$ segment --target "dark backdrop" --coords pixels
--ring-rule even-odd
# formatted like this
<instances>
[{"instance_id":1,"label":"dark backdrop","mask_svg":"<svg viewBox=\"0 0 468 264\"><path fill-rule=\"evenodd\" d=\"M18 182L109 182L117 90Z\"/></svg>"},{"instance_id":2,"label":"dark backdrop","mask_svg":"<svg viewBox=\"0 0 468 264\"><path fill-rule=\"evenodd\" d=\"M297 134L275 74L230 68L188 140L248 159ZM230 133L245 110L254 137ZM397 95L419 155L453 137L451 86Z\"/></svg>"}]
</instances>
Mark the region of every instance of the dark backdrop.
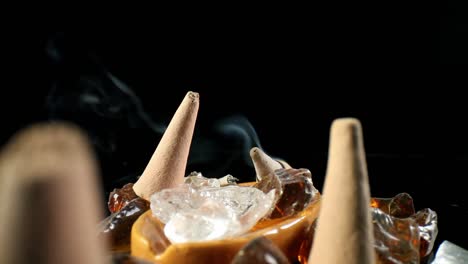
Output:
<instances>
[{"instance_id":1,"label":"dark backdrop","mask_svg":"<svg viewBox=\"0 0 468 264\"><path fill-rule=\"evenodd\" d=\"M186 92L190 90L201 92L201 104L192 151L190 155L189 170L202 171L206 176L219 177L229 173L244 180L253 180L254 172L247 151L254 146L260 146L272 155L286 160L295 167L306 167L312 171L315 185L321 190L326 166L329 128L334 118L351 116L359 118L363 125L372 196L389 197L401 192L408 192L413 196L417 210L428 206L440 214L438 243L446 239L468 248L465 226L468 207L464 178L468 171L468 145L465 98L462 94L466 84L463 66L454 63L467 63L467 22L462 12L464 5L453 1L445 3L405 6L375 6L379 12L369 13L358 8L323 14L306 14L306 10L295 12L254 12L247 15L218 15L212 19L201 17L182 22L175 18L170 23L122 28L111 27L78 33L56 32L16 33L6 41L12 47L4 50L9 69L14 69L13 82L5 85L2 107L3 121L1 139L3 144L16 130L34 122L53 119L63 119L75 122L89 133L101 165L103 188L106 193L128 181L133 181L144 168L169 120Z\"/></svg>"}]
</instances>

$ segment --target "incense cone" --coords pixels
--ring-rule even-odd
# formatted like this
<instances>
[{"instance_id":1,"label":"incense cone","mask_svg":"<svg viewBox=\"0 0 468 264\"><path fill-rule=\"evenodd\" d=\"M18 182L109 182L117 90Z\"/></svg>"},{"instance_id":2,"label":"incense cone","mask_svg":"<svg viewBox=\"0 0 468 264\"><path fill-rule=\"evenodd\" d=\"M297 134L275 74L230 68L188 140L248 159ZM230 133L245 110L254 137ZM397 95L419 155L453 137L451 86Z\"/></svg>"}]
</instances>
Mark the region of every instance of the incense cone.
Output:
<instances>
[{"instance_id":1,"label":"incense cone","mask_svg":"<svg viewBox=\"0 0 468 264\"><path fill-rule=\"evenodd\" d=\"M55 123L51 124L36 125L21 132L11 139L0 155L0 225L3 230L0 234L0 263L44 263L59 264L63 263L78 264L85 263L98 264L105 263L105 245L97 237L97 224L102 217L95 159L84 135L73 126Z\"/></svg>"},{"instance_id":2,"label":"incense cone","mask_svg":"<svg viewBox=\"0 0 468 264\"><path fill-rule=\"evenodd\" d=\"M267 155L266 153L259 148L255 147L250 150L250 155L254 165L256 173L257 181L261 180L262 177L271 173L278 169L285 168L292 168L289 164L284 161L280 160L276 160Z\"/></svg>"},{"instance_id":3,"label":"incense cone","mask_svg":"<svg viewBox=\"0 0 468 264\"><path fill-rule=\"evenodd\" d=\"M322 199L321 210L319 215L317 228L311 253L308 263L365 264L375 263L375 255L373 247L373 232L370 207L370 194L365 156L360 122L356 119L345 118L335 120L331 129L328 164Z\"/></svg>"},{"instance_id":4,"label":"incense cone","mask_svg":"<svg viewBox=\"0 0 468 264\"><path fill-rule=\"evenodd\" d=\"M184 182L186 166L195 125L199 104L199 97L198 93L188 92L184 99L177 110L142 175L134 185L133 188L136 194L144 199L148 200L152 194L163 189L174 187Z\"/></svg>"}]
</instances>

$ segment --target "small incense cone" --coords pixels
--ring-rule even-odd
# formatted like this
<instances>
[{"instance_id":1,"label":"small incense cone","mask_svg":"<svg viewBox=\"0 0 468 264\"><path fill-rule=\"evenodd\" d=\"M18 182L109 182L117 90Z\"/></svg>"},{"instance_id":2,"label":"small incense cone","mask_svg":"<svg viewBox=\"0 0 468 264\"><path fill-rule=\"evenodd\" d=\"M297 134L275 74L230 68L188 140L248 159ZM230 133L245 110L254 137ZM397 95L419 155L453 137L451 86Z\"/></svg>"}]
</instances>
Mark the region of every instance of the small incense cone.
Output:
<instances>
[{"instance_id":1,"label":"small incense cone","mask_svg":"<svg viewBox=\"0 0 468 264\"><path fill-rule=\"evenodd\" d=\"M195 125L199 106L199 97L198 93L192 92L188 92L177 110L142 175L134 185L133 188L136 194L144 199L148 200L152 194L163 189L174 187L184 182L185 173L187 161Z\"/></svg>"},{"instance_id":2,"label":"small incense cone","mask_svg":"<svg viewBox=\"0 0 468 264\"><path fill-rule=\"evenodd\" d=\"M262 177L269 174L278 169L285 168L292 168L289 164L284 161L274 159L269 156L263 151L259 148L255 147L250 150L250 155L254 165L256 173L257 180L261 180Z\"/></svg>"},{"instance_id":3,"label":"small incense cone","mask_svg":"<svg viewBox=\"0 0 468 264\"><path fill-rule=\"evenodd\" d=\"M348 264L366 264L375 263L375 255L373 247L373 232L370 207L370 194L365 156L360 122L356 119L349 118L335 120L331 129L328 164L322 199L321 210L319 215L317 228L310 256L309 263Z\"/></svg>"},{"instance_id":4,"label":"small incense cone","mask_svg":"<svg viewBox=\"0 0 468 264\"><path fill-rule=\"evenodd\" d=\"M95 159L85 136L73 126L60 123L36 125L28 128L13 137L0 154L0 225L2 229L0 236L0 263L46 263L57 264L62 263L77 264L86 263L97 264L106 263L104 241L100 241L97 236L97 224L102 217L101 204Z\"/></svg>"}]
</instances>

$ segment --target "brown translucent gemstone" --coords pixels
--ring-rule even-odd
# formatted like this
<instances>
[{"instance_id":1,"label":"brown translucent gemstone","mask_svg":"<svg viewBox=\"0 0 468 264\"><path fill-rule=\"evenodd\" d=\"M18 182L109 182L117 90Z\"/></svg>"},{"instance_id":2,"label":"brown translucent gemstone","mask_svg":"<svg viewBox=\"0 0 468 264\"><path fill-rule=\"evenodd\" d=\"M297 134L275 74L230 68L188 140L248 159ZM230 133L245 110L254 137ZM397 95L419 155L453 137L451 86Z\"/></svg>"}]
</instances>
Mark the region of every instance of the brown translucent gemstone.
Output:
<instances>
[{"instance_id":1,"label":"brown translucent gemstone","mask_svg":"<svg viewBox=\"0 0 468 264\"><path fill-rule=\"evenodd\" d=\"M371 198L371 207L378 208L384 212L391 215L395 217L403 218L405 217L409 217L415 213L415 210L412 197L406 193L401 193L392 198Z\"/></svg>"},{"instance_id":2,"label":"brown translucent gemstone","mask_svg":"<svg viewBox=\"0 0 468 264\"><path fill-rule=\"evenodd\" d=\"M248 243L254 239L263 236L272 241L281 251L291 263L297 263L306 264L311 247L315 229L314 222L317 219L320 207L320 194L317 194L317 199L311 203L304 210L293 216L265 220L256 224L254 228L245 234L240 236L220 240L204 241L193 243L177 243L171 244L164 235L164 224L156 218L152 216L152 212L148 211L141 216L134 224L132 229L131 248L131 254L148 260L157 260L166 263L231 263L236 255ZM254 183L249 183L250 187Z\"/></svg>"},{"instance_id":3,"label":"brown translucent gemstone","mask_svg":"<svg viewBox=\"0 0 468 264\"><path fill-rule=\"evenodd\" d=\"M412 218L397 218L392 216L377 208L373 208L372 213L375 242L374 246L380 263L387 264L397 264L401 263L418 264L420 259L419 252L420 243L418 225Z\"/></svg>"},{"instance_id":4,"label":"brown translucent gemstone","mask_svg":"<svg viewBox=\"0 0 468 264\"><path fill-rule=\"evenodd\" d=\"M315 235L317 221L314 221L312 225L311 224L305 232L304 231L302 242L299 249L298 260L299 263L303 264L307 264L307 263L309 256L313 243L314 233Z\"/></svg>"},{"instance_id":5,"label":"brown translucent gemstone","mask_svg":"<svg viewBox=\"0 0 468 264\"><path fill-rule=\"evenodd\" d=\"M272 263L283 264L289 264L290 262L279 248L270 240L262 236L251 241L238 252L230 264L268 264Z\"/></svg>"},{"instance_id":6,"label":"brown translucent gemstone","mask_svg":"<svg viewBox=\"0 0 468 264\"><path fill-rule=\"evenodd\" d=\"M415 220L419 227L420 235L420 256L422 257L426 256L430 254L433 248L438 231L437 222L437 214L430 209L426 208L417 212L417 213L411 217Z\"/></svg>"},{"instance_id":7,"label":"brown translucent gemstone","mask_svg":"<svg viewBox=\"0 0 468 264\"><path fill-rule=\"evenodd\" d=\"M138 218L141 215L145 212L150 209L149 202L141 198L136 198L131 201L125 205L122 209L117 212L112 214L101 222L100 227L100 235L107 239L110 243L111 250L115 252L124 252L130 250L130 243L131 229L133 224Z\"/></svg>"},{"instance_id":8,"label":"brown translucent gemstone","mask_svg":"<svg viewBox=\"0 0 468 264\"><path fill-rule=\"evenodd\" d=\"M115 189L110 193L108 203L108 209L109 209L111 213L115 213L119 211L130 202L134 199L138 198L133 189L133 183L128 183L121 188L119 189Z\"/></svg>"},{"instance_id":9,"label":"brown translucent gemstone","mask_svg":"<svg viewBox=\"0 0 468 264\"><path fill-rule=\"evenodd\" d=\"M171 243L167 238L164 233L164 225L160 221L153 217L149 217L144 219L141 229L141 231L148 239L152 252L156 255L162 254Z\"/></svg>"},{"instance_id":10,"label":"brown translucent gemstone","mask_svg":"<svg viewBox=\"0 0 468 264\"><path fill-rule=\"evenodd\" d=\"M375 244L377 254L381 263L419 263L420 260L429 255L433 248L438 231L437 226L437 214L433 211L426 208L415 213L413 202L410 194L402 193L392 198L372 198L371 203L374 226Z\"/></svg>"},{"instance_id":11,"label":"brown translucent gemstone","mask_svg":"<svg viewBox=\"0 0 468 264\"><path fill-rule=\"evenodd\" d=\"M263 176L261 180L253 186L267 193L272 190L275 190L275 206L269 218L278 218L293 215L300 212L310 204L318 194L318 192L313 185L310 171L306 169L279 169L267 175Z\"/></svg>"}]
</instances>

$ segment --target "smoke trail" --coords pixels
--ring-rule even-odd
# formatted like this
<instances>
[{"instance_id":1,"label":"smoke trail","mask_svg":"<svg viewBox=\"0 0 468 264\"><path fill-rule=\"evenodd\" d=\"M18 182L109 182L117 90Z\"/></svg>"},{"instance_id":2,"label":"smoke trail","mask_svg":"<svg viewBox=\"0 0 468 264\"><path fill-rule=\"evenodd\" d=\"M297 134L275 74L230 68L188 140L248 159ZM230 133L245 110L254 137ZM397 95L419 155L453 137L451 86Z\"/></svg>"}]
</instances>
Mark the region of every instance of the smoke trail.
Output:
<instances>
[{"instance_id":1,"label":"smoke trail","mask_svg":"<svg viewBox=\"0 0 468 264\"><path fill-rule=\"evenodd\" d=\"M242 181L254 179L254 174L253 165L249 154L251 147L261 147L260 141L254 128L247 118L242 116L237 115L224 118L218 121L207 130L206 134L195 137L191 149L188 166L203 173L209 177L220 177L227 174L231 174L237 177Z\"/></svg>"},{"instance_id":2,"label":"smoke trail","mask_svg":"<svg viewBox=\"0 0 468 264\"><path fill-rule=\"evenodd\" d=\"M70 48L63 35L51 40L46 47L50 60L58 66L54 82L46 100L46 106L48 110L50 119L58 119L71 121L82 127L89 135L98 155L103 173L105 185L107 189L134 181L144 168L159 140L166 128L167 123L154 121L151 114L144 109L144 104L135 91L128 85L111 73L97 57L90 52L74 48ZM253 180L255 175L249 153L252 147L261 147L259 139L251 123L244 116L230 116L204 127L197 127L194 137L188 163L188 170L197 170L210 177L221 177L227 174L232 174L242 180ZM171 117L162 117L167 121ZM171 110L177 109L176 104ZM168 109L161 109L162 113Z\"/></svg>"}]
</instances>

